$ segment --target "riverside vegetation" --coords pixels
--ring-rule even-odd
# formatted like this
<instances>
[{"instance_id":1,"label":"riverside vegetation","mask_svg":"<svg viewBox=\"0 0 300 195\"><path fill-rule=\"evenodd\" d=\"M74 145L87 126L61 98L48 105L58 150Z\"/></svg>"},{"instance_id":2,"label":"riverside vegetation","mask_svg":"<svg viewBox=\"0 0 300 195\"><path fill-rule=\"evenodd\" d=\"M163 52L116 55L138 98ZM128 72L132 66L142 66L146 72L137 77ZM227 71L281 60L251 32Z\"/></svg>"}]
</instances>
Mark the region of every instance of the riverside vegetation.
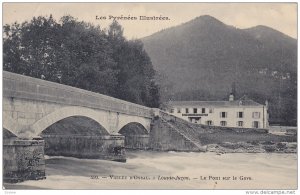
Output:
<instances>
[{"instance_id":1,"label":"riverside vegetation","mask_svg":"<svg viewBox=\"0 0 300 195\"><path fill-rule=\"evenodd\" d=\"M158 84L155 80L155 73L150 59L143 47L143 43L139 40L127 40L123 35L123 28L114 20L107 30L83 21L79 21L75 18L71 16L62 16L58 22L51 15L48 17L35 17L30 21L26 21L20 24L16 22L10 25L8 24L4 25L3 58L3 69L12 72L76 87L103 94L150 107L159 107L160 101Z\"/></svg>"}]
</instances>

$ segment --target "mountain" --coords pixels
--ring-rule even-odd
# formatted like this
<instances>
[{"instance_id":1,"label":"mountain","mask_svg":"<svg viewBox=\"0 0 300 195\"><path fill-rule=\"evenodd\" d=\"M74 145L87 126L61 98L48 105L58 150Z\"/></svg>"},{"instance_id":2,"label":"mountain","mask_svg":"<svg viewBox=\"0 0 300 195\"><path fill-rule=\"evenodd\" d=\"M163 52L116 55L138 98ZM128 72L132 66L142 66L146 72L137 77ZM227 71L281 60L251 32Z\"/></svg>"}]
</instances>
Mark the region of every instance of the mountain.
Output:
<instances>
[{"instance_id":1,"label":"mountain","mask_svg":"<svg viewBox=\"0 0 300 195\"><path fill-rule=\"evenodd\" d=\"M225 24L211 16L201 16L181 25L166 29L149 36L142 39L146 51L150 57L154 67L158 73L165 75L173 85L171 93L166 93L162 92L162 96L168 96L168 99L183 100L216 100L226 98L231 91L234 82L236 97L240 97L246 94L251 98L263 104L268 99L270 103L270 116L272 120L281 122L290 123L292 119L296 119L297 91L297 40L271 28L264 26L258 26L246 29L239 29Z\"/></svg>"}]
</instances>

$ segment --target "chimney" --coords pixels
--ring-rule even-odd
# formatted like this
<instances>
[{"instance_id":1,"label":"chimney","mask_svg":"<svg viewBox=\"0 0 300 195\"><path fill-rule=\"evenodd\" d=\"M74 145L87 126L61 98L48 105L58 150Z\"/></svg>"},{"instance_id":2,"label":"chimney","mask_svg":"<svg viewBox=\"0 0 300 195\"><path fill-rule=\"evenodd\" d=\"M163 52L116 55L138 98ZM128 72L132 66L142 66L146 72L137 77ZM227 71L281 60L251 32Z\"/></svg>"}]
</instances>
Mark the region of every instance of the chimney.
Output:
<instances>
[{"instance_id":1,"label":"chimney","mask_svg":"<svg viewBox=\"0 0 300 195\"><path fill-rule=\"evenodd\" d=\"M231 93L229 96L229 101L234 101L234 95Z\"/></svg>"},{"instance_id":2,"label":"chimney","mask_svg":"<svg viewBox=\"0 0 300 195\"><path fill-rule=\"evenodd\" d=\"M265 102L266 107L268 108L269 104L267 99Z\"/></svg>"}]
</instances>

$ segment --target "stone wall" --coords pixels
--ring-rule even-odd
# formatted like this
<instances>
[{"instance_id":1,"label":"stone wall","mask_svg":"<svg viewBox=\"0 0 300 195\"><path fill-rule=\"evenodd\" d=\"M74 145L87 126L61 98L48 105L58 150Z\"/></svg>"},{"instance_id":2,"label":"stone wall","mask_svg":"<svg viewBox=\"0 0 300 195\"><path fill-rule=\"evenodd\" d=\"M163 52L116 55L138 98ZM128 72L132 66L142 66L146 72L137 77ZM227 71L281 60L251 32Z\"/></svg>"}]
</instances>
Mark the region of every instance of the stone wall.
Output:
<instances>
[{"instance_id":1,"label":"stone wall","mask_svg":"<svg viewBox=\"0 0 300 195\"><path fill-rule=\"evenodd\" d=\"M253 133L264 134L268 133L268 129L254 128L245 128L229 127L212 126L211 126L195 124L196 127L197 125L197 128L201 128L205 130L215 130L228 131L232 131L238 133L251 133L251 132Z\"/></svg>"},{"instance_id":2,"label":"stone wall","mask_svg":"<svg viewBox=\"0 0 300 195\"><path fill-rule=\"evenodd\" d=\"M144 150L149 148L149 135L126 135L125 138L125 148L130 149L142 149Z\"/></svg>"},{"instance_id":3,"label":"stone wall","mask_svg":"<svg viewBox=\"0 0 300 195\"><path fill-rule=\"evenodd\" d=\"M3 139L3 176L4 182L18 182L26 180L36 180L45 178L45 170L44 147L44 140L20 140L17 138L12 138L10 139Z\"/></svg>"},{"instance_id":4,"label":"stone wall","mask_svg":"<svg viewBox=\"0 0 300 195\"><path fill-rule=\"evenodd\" d=\"M198 147L192 142L185 137L174 129L166 122L157 117L154 121L151 129L150 136L150 148L154 150L165 151L203 151Z\"/></svg>"},{"instance_id":5,"label":"stone wall","mask_svg":"<svg viewBox=\"0 0 300 195\"><path fill-rule=\"evenodd\" d=\"M124 136L86 136L66 135L68 136L60 135L41 135L45 141L45 154L55 156L67 156L79 158L88 158L110 160L124 162L126 162L125 150L124 145Z\"/></svg>"}]
</instances>

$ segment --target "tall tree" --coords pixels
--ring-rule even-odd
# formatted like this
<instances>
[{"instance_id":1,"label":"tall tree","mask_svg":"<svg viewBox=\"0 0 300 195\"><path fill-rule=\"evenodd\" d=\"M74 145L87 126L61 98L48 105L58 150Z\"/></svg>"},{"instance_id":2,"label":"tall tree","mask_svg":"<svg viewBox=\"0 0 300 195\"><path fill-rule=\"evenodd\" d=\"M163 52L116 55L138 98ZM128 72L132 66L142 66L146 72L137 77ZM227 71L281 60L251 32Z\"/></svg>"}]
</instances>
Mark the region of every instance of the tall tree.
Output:
<instances>
[{"instance_id":1,"label":"tall tree","mask_svg":"<svg viewBox=\"0 0 300 195\"><path fill-rule=\"evenodd\" d=\"M118 82L118 97L122 99L153 107L158 107L159 103L159 92L157 84L153 82L155 73L150 59L144 49L143 44L140 40L133 40L127 41L123 36L123 30L121 26L116 22L118 21L113 21L108 31L108 35L110 40L113 45L113 58L117 64L117 68L119 72L117 76Z\"/></svg>"},{"instance_id":2,"label":"tall tree","mask_svg":"<svg viewBox=\"0 0 300 195\"><path fill-rule=\"evenodd\" d=\"M116 70L115 63L112 58L112 50L111 45L105 32L101 30L99 26L94 26L88 23L83 22L79 22L71 16L65 16L61 18L62 26L62 31L64 42L63 48L67 51L67 55L69 60L62 65L64 74L62 79L65 84L72 84L77 87L113 96L116 96L115 88L117 84L116 75L118 71Z\"/></svg>"},{"instance_id":3,"label":"tall tree","mask_svg":"<svg viewBox=\"0 0 300 195\"><path fill-rule=\"evenodd\" d=\"M57 23L50 14L50 17L40 17L34 18L29 22L25 22L21 24L16 23L4 26L4 42L3 46L4 70L61 83L112 96L144 105L157 107L159 104L159 93L158 86L153 80L155 73L153 69L151 61L144 49L141 41L135 40L127 41L123 35L123 29L115 20L110 26L107 32L92 24L77 20L71 16L64 16Z\"/></svg>"},{"instance_id":4,"label":"tall tree","mask_svg":"<svg viewBox=\"0 0 300 195\"><path fill-rule=\"evenodd\" d=\"M5 36L4 39L4 69L10 71L38 78L45 77L49 80L53 81L57 70L57 55L60 51L59 46L59 40L56 38L59 37L60 29L60 25L55 22L51 16L48 18L43 17L33 18L30 23L26 22L21 24L15 23L12 25L6 25L4 29Z\"/></svg>"}]
</instances>

